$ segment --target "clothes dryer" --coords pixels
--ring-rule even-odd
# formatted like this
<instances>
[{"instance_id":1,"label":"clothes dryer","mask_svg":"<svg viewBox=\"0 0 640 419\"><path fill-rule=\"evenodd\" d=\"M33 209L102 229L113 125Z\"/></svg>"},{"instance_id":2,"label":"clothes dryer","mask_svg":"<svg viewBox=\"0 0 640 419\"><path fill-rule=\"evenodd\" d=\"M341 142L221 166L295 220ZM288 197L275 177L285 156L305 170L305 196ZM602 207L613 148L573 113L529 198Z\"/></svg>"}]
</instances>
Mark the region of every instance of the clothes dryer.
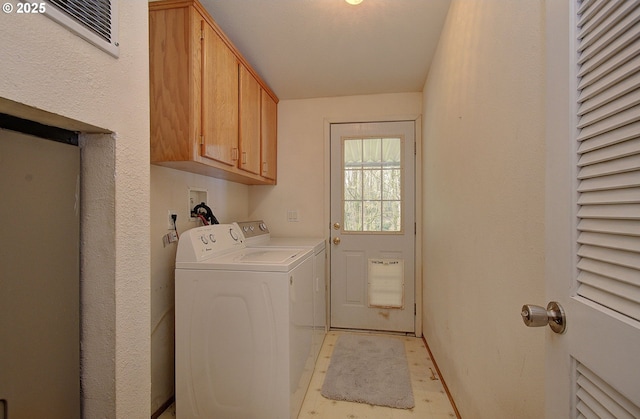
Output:
<instances>
[{"instance_id":1,"label":"clothes dryer","mask_svg":"<svg viewBox=\"0 0 640 419\"><path fill-rule=\"evenodd\" d=\"M314 256L313 291L313 318L311 343L311 358L307 363L312 365L311 374L327 331L328 323L327 313L328 313L326 266L326 240L321 237L273 237L266 223L262 219L253 221L241 221L235 223L241 230L247 246L257 248L281 248L296 247L312 249Z\"/></svg>"}]
</instances>

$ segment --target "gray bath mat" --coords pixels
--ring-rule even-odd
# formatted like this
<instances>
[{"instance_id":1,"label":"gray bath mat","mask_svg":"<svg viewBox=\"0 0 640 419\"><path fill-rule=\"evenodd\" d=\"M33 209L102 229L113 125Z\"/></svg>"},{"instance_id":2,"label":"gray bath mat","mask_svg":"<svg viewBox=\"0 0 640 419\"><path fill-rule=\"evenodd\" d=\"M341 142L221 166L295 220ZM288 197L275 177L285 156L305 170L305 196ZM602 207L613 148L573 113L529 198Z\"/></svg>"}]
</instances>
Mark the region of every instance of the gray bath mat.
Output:
<instances>
[{"instance_id":1,"label":"gray bath mat","mask_svg":"<svg viewBox=\"0 0 640 419\"><path fill-rule=\"evenodd\" d=\"M397 338L352 334L339 336L333 352L323 385L321 393L324 397L331 399L358 402L390 407L407 409L415 407L406 357L403 342Z\"/></svg>"}]
</instances>

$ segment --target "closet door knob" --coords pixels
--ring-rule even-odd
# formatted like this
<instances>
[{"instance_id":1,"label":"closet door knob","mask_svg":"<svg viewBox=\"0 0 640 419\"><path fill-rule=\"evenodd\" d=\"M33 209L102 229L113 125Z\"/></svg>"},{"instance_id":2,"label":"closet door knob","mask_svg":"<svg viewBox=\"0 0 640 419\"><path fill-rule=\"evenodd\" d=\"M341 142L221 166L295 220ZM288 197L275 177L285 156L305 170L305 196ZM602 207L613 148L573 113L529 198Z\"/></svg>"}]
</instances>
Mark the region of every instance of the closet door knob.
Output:
<instances>
[{"instance_id":1,"label":"closet door knob","mask_svg":"<svg viewBox=\"0 0 640 419\"><path fill-rule=\"evenodd\" d=\"M534 305L523 305L521 312L522 320L527 327L540 327L548 325L556 333L562 334L566 329L566 319L564 309L556 302L553 301L548 304L546 309L540 306Z\"/></svg>"}]
</instances>

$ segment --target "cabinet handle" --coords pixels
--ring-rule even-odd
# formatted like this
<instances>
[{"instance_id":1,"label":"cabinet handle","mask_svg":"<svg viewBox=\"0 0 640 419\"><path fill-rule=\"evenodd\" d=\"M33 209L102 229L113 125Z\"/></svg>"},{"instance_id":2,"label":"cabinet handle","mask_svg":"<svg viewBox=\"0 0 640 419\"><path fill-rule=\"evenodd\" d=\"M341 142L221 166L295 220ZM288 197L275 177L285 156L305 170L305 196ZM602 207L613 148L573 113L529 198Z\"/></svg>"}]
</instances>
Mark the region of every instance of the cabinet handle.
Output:
<instances>
[{"instance_id":1,"label":"cabinet handle","mask_svg":"<svg viewBox=\"0 0 640 419\"><path fill-rule=\"evenodd\" d=\"M238 159L238 149L236 148L232 148L232 161L237 161Z\"/></svg>"},{"instance_id":2,"label":"cabinet handle","mask_svg":"<svg viewBox=\"0 0 640 419\"><path fill-rule=\"evenodd\" d=\"M246 152L242 152L242 164L247 164L247 154Z\"/></svg>"},{"instance_id":3,"label":"cabinet handle","mask_svg":"<svg viewBox=\"0 0 640 419\"><path fill-rule=\"evenodd\" d=\"M264 161L266 162L263 162L263 171L264 173L268 173L268 162Z\"/></svg>"}]
</instances>

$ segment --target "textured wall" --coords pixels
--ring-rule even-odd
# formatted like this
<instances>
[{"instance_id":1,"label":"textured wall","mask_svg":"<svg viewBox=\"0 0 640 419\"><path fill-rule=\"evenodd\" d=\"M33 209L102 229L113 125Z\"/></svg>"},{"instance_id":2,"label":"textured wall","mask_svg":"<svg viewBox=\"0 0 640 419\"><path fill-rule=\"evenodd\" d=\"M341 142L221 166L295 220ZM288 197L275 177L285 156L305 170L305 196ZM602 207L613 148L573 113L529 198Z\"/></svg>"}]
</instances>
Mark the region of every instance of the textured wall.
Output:
<instances>
[{"instance_id":1,"label":"textured wall","mask_svg":"<svg viewBox=\"0 0 640 419\"><path fill-rule=\"evenodd\" d=\"M149 134L147 2L121 2L119 6L119 31L120 55L117 59L99 50L44 16L35 14L0 13L0 34L3 40L0 44L0 97L112 131L111 135L83 136L82 209L82 329L84 417L149 417L150 373L149 328L150 302L149 265Z\"/></svg>"},{"instance_id":2,"label":"textured wall","mask_svg":"<svg viewBox=\"0 0 640 419\"><path fill-rule=\"evenodd\" d=\"M250 190L249 213L251 218L260 218L266 221L275 235L295 237L324 237L328 231L328 165L327 154L329 149L325 135L325 121L338 122L353 122L382 119L392 117L417 117L421 111L421 97L419 93L388 94L280 101L278 105L278 180L276 186L252 186ZM299 222L287 222L287 212L291 209L298 210Z\"/></svg>"},{"instance_id":3,"label":"textured wall","mask_svg":"<svg viewBox=\"0 0 640 419\"><path fill-rule=\"evenodd\" d=\"M470 1L453 0L424 92L423 156L424 218L424 333L463 417L472 418L540 418L544 411L544 330L524 328L519 313L523 303L544 304L544 98L543 1L495 0Z\"/></svg>"}]
</instances>

